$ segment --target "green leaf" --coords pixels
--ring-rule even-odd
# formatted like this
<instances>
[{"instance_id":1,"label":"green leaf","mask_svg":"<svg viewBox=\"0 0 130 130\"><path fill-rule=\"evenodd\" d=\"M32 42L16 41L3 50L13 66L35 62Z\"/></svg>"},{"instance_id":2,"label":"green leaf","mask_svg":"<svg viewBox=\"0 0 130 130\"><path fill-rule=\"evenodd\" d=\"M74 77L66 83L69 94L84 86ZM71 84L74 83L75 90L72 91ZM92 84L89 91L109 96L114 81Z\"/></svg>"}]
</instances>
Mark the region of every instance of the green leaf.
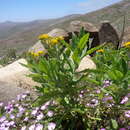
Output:
<instances>
[{"instance_id":1,"label":"green leaf","mask_svg":"<svg viewBox=\"0 0 130 130\"><path fill-rule=\"evenodd\" d=\"M88 55L89 55L102 48L106 45L106 43L101 45L100 45L91 49L86 52L85 56Z\"/></svg>"},{"instance_id":2,"label":"green leaf","mask_svg":"<svg viewBox=\"0 0 130 130\"><path fill-rule=\"evenodd\" d=\"M123 74L123 73L117 70L115 70L115 74L117 77L117 79L122 79L124 75Z\"/></svg>"},{"instance_id":3,"label":"green leaf","mask_svg":"<svg viewBox=\"0 0 130 130\"><path fill-rule=\"evenodd\" d=\"M113 73L115 72L111 70L109 71L108 72L108 76L109 76L111 80L117 80L117 77L115 73Z\"/></svg>"},{"instance_id":4,"label":"green leaf","mask_svg":"<svg viewBox=\"0 0 130 130\"><path fill-rule=\"evenodd\" d=\"M127 73L128 69L128 65L124 59L121 59L121 63L124 75Z\"/></svg>"},{"instance_id":5,"label":"green leaf","mask_svg":"<svg viewBox=\"0 0 130 130\"><path fill-rule=\"evenodd\" d=\"M89 37L89 33L88 33L81 38L79 43L78 44L78 48L82 51L87 44Z\"/></svg>"},{"instance_id":6,"label":"green leaf","mask_svg":"<svg viewBox=\"0 0 130 130\"><path fill-rule=\"evenodd\" d=\"M116 120L112 119L111 118L112 127L116 130L118 129L118 124Z\"/></svg>"}]
</instances>

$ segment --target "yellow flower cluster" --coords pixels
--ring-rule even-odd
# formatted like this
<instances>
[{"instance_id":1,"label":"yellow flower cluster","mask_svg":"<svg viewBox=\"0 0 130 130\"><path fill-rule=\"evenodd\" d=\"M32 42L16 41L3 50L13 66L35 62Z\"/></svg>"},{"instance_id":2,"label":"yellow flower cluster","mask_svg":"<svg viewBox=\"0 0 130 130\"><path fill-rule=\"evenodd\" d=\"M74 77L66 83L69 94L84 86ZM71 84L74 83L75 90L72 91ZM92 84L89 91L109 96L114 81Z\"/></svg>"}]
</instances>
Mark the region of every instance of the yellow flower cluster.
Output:
<instances>
[{"instance_id":1,"label":"yellow flower cluster","mask_svg":"<svg viewBox=\"0 0 130 130\"><path fill-rule=\"evenodd\" d=\"M105 51L102 49L100 49L95 52L101 53L99 52L103 53Z\"/></svg>"},{"instance_id":2,"label":"yellow flower cluster","mask_svg":"<svg viewBox=\"0 0 130 130\"><path fill-rule=\"evenodd\" d=\"M125 47L130 47L130 42L127 42L122 45Z\"/></svg>"},{"instance_id":3,"label":"yellow flower cluster","mask_svg":"<svg viewBox=\"0 0 130 130\"><path fill-rule=\"evenodd\" d=\"M46 53L43 51L39 51L37 52L31 52L31 55L35 57L37 57Z\"/></svg>"},{"instance_id":4,"label":"yellow flower cluster","mask_svg":"<svg viewBox=\"0 0 130 130\"><path fill-rule=\"evenodd\" d=\"M55 37L51 37L47 34L43 34L38 37L40 40L44 40L48 45L55 45L59 43L59 41L64 40L63 36Z\"/></svg>"},{"instance_id":5,"label":"yellow flower cluster","mask_svg":"<svg viewBox=\"0 0 130 130\"><path fill-rule=\"evenodd\" d=\"M38 37L40 40L47 39L50 37L48 34L47 34L42 34Z\"/></svg>"}]
</instances>

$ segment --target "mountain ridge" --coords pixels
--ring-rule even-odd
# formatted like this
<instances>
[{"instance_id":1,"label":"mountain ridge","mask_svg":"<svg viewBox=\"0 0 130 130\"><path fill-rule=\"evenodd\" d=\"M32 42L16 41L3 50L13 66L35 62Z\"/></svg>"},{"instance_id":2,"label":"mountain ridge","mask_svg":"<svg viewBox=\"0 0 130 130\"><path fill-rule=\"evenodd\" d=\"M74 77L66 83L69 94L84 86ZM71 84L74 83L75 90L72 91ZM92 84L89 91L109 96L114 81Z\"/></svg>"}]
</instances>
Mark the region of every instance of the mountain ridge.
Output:
<instances>
[{"instance_id":1,"label":"mountain ridge","mask_svg":"<svg viewBox=\"0 0 130 130\"><path fill-rule=\"evenodd\" d=\"M126 15L126 19L130 19L130 9L129 11L130 5L130 1L128 0L124 0L122 1L117 3L106 7L102 9L88 13L84 14L74 14L55 19L41 20L36 20L29 22L18 23L14 22L7 21L6 24L6 26L1 26L1 22L0 25L0 48L1 46L0 52L0 56L6 53L5 52L6 48L15 48L19 51L17 52L22 52L24 51L31 46L38 40L37 37L39 34L43 33L47 33L53 29L56 28L62 28L68 31L70 22L74 20L78 20L90 22L96 25L98 28L102 20L109 20L116 29L120 32L122 31L123 22L123 18L125 14ZM129 20L126 20L126 27L129 26L130 26L130 24ZM11 23L12 25L12 26L10 25Z\"/></svg>"}]
</instances>

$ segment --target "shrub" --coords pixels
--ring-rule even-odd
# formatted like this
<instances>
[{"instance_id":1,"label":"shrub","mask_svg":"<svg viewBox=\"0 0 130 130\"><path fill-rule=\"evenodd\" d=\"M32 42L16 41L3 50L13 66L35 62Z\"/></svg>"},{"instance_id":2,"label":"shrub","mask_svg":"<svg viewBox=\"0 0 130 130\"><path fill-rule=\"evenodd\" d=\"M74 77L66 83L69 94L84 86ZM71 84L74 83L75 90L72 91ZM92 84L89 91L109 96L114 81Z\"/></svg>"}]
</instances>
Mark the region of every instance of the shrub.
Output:
<instances>
[{"instance_id":1,"label":"shrub","mask_svg":"<svg viewBox=\"0 0 130 130\"><path fill-rule=\"evenodd\" d=\"M21 124L14 127L16 128L20 128L24 126L31 129L39 127L41 129L45 129L51 130L55 129L60 130L95 130L99 129L103 130L118 129L129 129L130 127L130 86L130 73L128 52L129 50L129 45L122 48L116 50L105 44L94 48L90 49L90 45L89 34L80 33L79 37L78 35L73 36L71 44L67 43L62 39L56 38L52 38L47 35L43 35L39 38L43 41L41 42L46 45L48 53L47 52L47 57L44 57L44 52L30 53L27 58L28 64L24 66L29 68L32 73L29 75L32 79L40 84L39 86L35 86L39 95L36 101L28 104L24 103L27 107L26 111L19 120L16 117L16 124ZM77 73L77 69L81 61L85 56L94 52L96 51L95 55L92 58L96 65L96 69L88 69L78 72ZM22 120L27 117L29 117L29 121L25 124ZM30 114L26 115L27 110ZM1 114L4 115L5 113Z\"/></svg>"},{"instance_id":2,"label":"shrub","mask_svg":"<svg viewBox=\"0 0 130 130\"><path fill-rule=\"evenodd\" d=\"M129 126L128 122L129 118L125 113L129 113L130 106L129 105L129 99L128 97L130 90L129 84L130 80L130 73L128 65L129 58L127 56L129 48L123 48L116 50L107 45L108 46L103 45L95 48L90 49L89 38L89 34L85 34L78 36L73 36L71 45L63 41L57 41L55 45L50 42L52 37L44 38L42 39L42 43L47 44L48 52L48 59L41 56L32 57L30 63L30 60L28 66L34 74L30 74L34 81L38 82L42 85L36 87L38 91L42 94L38 100L39 103L43 103L47 101L54 101L58 104L55 106L50 108L55 113L50 120L56 123L56 129L69 129L73 130L78 129L99 129L103 128L110 129L116 129ZM98 50L93 59L97 66L97 70L89 70L87 69L81 72L76 71L83 57L94 52L96 50ZM98 51L101 47L103 48Z\"/></svg>"}]
</instances>

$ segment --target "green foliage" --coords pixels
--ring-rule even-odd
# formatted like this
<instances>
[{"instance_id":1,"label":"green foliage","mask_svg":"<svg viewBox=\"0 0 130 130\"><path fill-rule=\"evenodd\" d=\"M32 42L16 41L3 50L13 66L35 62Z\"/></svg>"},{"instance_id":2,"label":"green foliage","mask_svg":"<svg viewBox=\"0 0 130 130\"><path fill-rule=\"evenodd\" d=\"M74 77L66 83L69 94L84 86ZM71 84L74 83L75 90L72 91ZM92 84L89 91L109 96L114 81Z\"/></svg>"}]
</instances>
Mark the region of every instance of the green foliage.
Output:
<instances>
[{"instance_id":1,"label":"green foliage","mask_svg":"<svg viewBox=\"0 0 130 130\"><path fill-rule=\"evenodd\" d=\"M55 112L54 116L46 120L52 121L56 123L56 129L62 129L71 130L80 129L84 130L105 128L108 129L116 129L130 125L126 116L125 118L124 111L129 110L130 106L122 101L125 96L130 92L130 86L129 88L130 80L130 70L128 66L129 58L127 55L128 49L124 48L117 50L101 45L95 48L90 49L89 34L85 34L82 28L79 35L73 36L71 44L62 41L54 46L51 46L51 48L48 48L48 54L46 58L42 56L36 57L31 56L31 55L27 58L28 62L27 67L31 70L32 74L28 75L33 78L32 79L40 84L40 86L36 86L37 91L41 94L36 102L41 105L48 101L52 101L56 104L47 108ZM97 52L93 58L93 60L98 68L94 70L87 69L79 72L77 72L77 68L80 66L81 61L85 56L94 52L99 48L104 48L104 52ZM123 119L123 123L119 121Z\"/></svg>"}]
</instances>

